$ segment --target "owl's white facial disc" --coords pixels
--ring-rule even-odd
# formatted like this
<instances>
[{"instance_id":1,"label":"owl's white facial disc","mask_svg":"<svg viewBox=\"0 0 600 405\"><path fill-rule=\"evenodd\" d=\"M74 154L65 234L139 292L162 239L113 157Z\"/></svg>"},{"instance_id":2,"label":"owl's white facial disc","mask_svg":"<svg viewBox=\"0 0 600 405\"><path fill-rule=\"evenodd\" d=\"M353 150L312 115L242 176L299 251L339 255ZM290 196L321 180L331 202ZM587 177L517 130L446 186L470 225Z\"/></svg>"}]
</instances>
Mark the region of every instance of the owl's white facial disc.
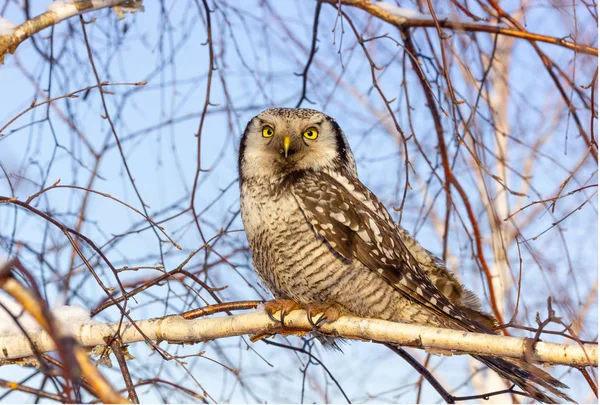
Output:
<instances>
[{"instance_id":1,"label":"owl's white facial disc","mask_svg":"<svg viewBox=\"0 0 600 405\"><path fill-rule=\"evenodd\" d=\"M243 136L240 147L239 167L241 180L251 178L278 178L297 171L308 170L318 171L327 169L356 172L353 156L346 139L338 125L332 118L318 111L309 109L295 109L275 108L266 110L252 119L248 124ZM316 132L316 139L310 139L304 134L308 131ZM286 158L284 142L288 138L289 146Z\"/></svg>"}]
</instances>

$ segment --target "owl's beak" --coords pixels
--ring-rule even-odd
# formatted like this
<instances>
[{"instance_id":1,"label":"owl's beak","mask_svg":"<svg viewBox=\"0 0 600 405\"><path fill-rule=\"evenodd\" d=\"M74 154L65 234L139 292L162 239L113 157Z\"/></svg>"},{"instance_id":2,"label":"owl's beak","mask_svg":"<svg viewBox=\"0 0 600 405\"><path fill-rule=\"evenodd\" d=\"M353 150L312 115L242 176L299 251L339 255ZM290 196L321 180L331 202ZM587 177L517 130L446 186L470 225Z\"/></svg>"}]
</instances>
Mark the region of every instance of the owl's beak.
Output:
<instances>
[{"instance_id":1,"label":"owl's beak","mask_svg":"<svg viewBox=\"0 0 600 405\"><path fill-rule=\"evenodd\" d=\"M289 136L285 136L283 143L284 155L286 159L288 157L288 153L291 143L291 139Z\"/></svg>"}]
</instances>

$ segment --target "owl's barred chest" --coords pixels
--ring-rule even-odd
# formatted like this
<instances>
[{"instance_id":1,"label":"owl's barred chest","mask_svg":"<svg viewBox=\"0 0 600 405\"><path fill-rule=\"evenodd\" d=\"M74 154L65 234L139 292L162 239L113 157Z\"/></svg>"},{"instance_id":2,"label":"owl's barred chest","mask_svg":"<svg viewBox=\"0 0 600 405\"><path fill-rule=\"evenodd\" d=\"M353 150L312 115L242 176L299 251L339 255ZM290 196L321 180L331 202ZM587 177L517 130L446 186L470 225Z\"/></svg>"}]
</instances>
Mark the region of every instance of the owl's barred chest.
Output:
<instances>
[{"instance_id":1,"label":"owl's barred chest","mask_svg":"<svg viewBox=\"0 0 600 405\"><path fill-rule=\"evenodd\" d=\"M304 216L290 190L280 190L262 185L243 183L241 193L241 208L242 218L253 255L253 261L255 269L261 278L276 296L284 298L291 298L304 303L324 300L330 297L332 291L326 289L329 284L324 276L332 282L343 275L348 267L340 258L334 255L321 238L318 238Z\"/></svg>"},{"instance_id":2,"label":"owl's barred chest","mask_svg":"<svg viewBox=\"0 0 600 405\"><path fill-rule=\"evenodd\" d=\"M250 243L264 243L263 238L271 242L269 246L274 245L286 244L286 237L297 235L301 237L311 231L303 217L291 192L277 193L266 188L262 188L252 184L242 186L241 211L245 229Z\"/></svg>"}]
</instances>

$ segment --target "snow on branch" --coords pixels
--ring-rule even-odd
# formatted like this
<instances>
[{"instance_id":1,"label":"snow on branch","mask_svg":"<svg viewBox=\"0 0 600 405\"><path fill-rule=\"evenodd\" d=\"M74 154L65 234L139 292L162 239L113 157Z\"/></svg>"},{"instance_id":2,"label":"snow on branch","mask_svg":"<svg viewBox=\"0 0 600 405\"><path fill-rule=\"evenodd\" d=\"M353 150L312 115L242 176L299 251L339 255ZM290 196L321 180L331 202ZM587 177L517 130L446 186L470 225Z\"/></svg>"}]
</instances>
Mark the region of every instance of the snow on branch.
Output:
<instances>
[{"instance_id":1,"label":"snow on branch","mask_svg":"<svg viewBox=\"0 0 600 405\"><path fill-rule=\"evenodd\" d=\"M85 350L74 341L65 325L55 318L53 313L49 311L36 288L32 289L27 288L9 275L12 267L24 270L18 259L7 263L0 263L0 288L7 293L16 301L10 309L6 304L7 300L3 299L4 303L0 306L5 312L9 312L18 320L25 311L37 324L43 328L43 332L56 346L61 361L64 374L67 380L67 393L73 381L69 381L73 375L77 380L82 376L87 380L97 396L103 403L128 403L127 399L120 395L110 384L91 361ZM38 325L24 324L18 323L29 336L29 330ZM20 303L22 309L21 314L17 315L12 313L16 306L16 302ZM80 310L76 310L75 319L82 319ZM39 356L39 351L31 353ZM26 336L20 335L26 340ZM41 329L38 333L42 333Z\"/></svg>"},{"instance_id":2,"label":"snow on branch","mask_svg":"<svg viewBox=\"0 0 600 405\"><path fill-rule=\"evenodd\" d=\"M0 36L5 35L12 35L16 27L16 25L10 21L2 17L0 17Z\"/></svg>"},{"instance_id":3,"label":"snow on branch","mask_svg":"<svg viewBox=\"0 0 600 405\"><path fill-rule=\"evenodd\" d=\"M30 332L42 329L42 326L28 313L24 310L22 306L8 296L5 292L0 291L0 336L8 336L20 333L20 328L24 328L26 331ZM90 312L81 306L68 306L63 305L53 308L51 312L55 320L60 323L62 327L71 332L72 325L80 325L84 323L94 323L90 318Z\"/></svg>"},{"instance_id":4,"label":"snow on branch","mask_svg":"<svg viewBox=\"0 0 600 405\"><path fill-rule=\"evenodd\" d=\"M11 25L6 21L0 21L0 64L4 62L4 57L8 52L14 53L19 45L28 38L40 31L48 27L55 25L68 18L93 11L111 7L115 10L119 18L123 18L124 11L134 12L139 10L143 10L142 0L56 0L49 5L46 12L35 17L18 26Z\"/></svg>"},{"instance_id":5,"label":"snow on branch","mask_svg":"<svg viewBox=\"0 0 600 405\"><path fill-rule=\"evenodd\" d=\"M598 365L598 356L597 345L587 344L559 344L540 341L533 345L531 339L482 334L348 316L344 316L335 321L321 326L320 331L325 334L350 339L384 342L436 351L451 351L458 354L464 353L517 358L578 367ZM258 311L241 315L201 319L187 320L177 314L161 318L136 321L134 326L130 323L104 323L83 324L78 327L73 327L75 339L85 346L104 345L107 340L119 331L123 343L129 343L143 341L147 338L153 341L167 341L171 343L194 343L227 337L251 334L263 337L278 333L291 333L304 334L315 330L309 322L305 311L299 310L288 314L284 320L286 328L282 328L280 323L273 321L266 313ZM34 353L28 340L22 335L0 337L0 362L8 360L32 356ZM54 351L55 347L53 339L44 331L34 331L28 336L41 352Z\"/></svg>"}]
</instances>

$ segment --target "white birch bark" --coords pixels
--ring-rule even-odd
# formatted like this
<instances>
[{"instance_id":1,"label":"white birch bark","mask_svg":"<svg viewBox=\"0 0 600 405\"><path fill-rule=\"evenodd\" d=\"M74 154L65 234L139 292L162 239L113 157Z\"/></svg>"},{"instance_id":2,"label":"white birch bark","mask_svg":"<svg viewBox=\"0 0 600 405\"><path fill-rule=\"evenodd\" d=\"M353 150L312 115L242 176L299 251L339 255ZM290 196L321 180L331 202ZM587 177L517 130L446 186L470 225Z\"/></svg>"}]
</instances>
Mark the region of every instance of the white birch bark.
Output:
<instances>
[{"instance_id":1,"label":"white birch bark","mask_svg":"<svg viewBox=\"0 0 600 405\"><path fill-rule=\"evenodd\" d=\"M356 317L344 316L335 321L321 326L321 332L349 339L395 343L401 345L429 349L435 352L451 350L456 353L467 353L518 358L526 358L531 361L538 361L575 366L588 365L598 366L597 345L558 344L539 341L531 353L527 348L529 339L482 334ZM74 338L81 344L85 346L105 345L105 338L113 336L121 325L120 333L123 343L129 343L145 341L144 335L152 341L167 341L173 343L194 343L227 337L251 334L265 334L282 332L281 324L270 319L266 313L259 311L240 315L201 319L187 320L178 315L152 319L136 321L137 328L128 323L90 323L72 327ZM0 337L0 361L12 360L30 356L34 354L27 338L21 334ZM314 331L304 310L291 313L285 317L285 325L298 333ZM29 337L41 352L55 351L54 342L45 331L30 332Z\"/></svg>"}]
</instances>

